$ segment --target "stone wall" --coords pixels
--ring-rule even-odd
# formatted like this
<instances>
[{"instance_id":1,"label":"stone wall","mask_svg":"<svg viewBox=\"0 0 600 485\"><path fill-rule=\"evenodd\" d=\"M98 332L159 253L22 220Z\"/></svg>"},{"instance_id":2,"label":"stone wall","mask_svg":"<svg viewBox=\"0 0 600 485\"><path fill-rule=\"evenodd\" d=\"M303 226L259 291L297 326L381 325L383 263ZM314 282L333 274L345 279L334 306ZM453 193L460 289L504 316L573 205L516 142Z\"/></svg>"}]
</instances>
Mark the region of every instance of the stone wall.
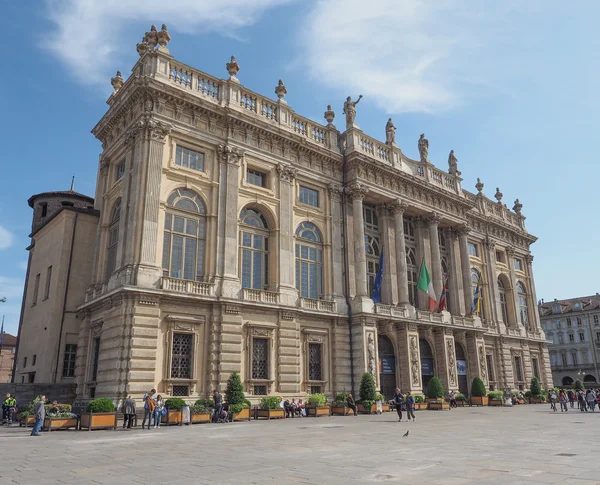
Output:
<instances>
[{"instance_id":1,"label":"stone wall","mask_svg":"<svg viewBox=\"0 0 600 485\"><path fill-rule=\"evenodd\" d=\"M19 407L23 406L32 401L37 396L44 394L48 400L53 401L55 400L61 403L71 404L75 401L76 393L76 383L62 384L47 384L9 383L7 384L0 384L0 395L4 397L7 393L11 393L17 400Z\"/></svg>"}]
</instances>

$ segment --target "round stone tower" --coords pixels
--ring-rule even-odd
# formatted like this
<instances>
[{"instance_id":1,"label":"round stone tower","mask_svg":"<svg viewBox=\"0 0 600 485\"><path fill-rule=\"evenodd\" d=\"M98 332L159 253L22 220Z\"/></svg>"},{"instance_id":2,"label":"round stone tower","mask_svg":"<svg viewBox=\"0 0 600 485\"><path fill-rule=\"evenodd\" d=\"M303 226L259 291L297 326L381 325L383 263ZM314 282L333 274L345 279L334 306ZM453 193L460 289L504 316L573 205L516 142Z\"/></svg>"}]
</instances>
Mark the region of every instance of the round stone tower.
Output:
<instances>
[{"instance_id":1,"label":"round stone tower","mask_svg":"<svg viewBox=\"0 0 600 485\"><path fill-rule=\"evenodd\" d=\"M57 213L65 207L72 207L80 209L94 209L94 199L85 195L76 192L71 190L66 191L47 192L34 195L28 199L28 205L34 209L32 228L32 233L37 231L56 215Z\"/></svg>"}]
</instances>

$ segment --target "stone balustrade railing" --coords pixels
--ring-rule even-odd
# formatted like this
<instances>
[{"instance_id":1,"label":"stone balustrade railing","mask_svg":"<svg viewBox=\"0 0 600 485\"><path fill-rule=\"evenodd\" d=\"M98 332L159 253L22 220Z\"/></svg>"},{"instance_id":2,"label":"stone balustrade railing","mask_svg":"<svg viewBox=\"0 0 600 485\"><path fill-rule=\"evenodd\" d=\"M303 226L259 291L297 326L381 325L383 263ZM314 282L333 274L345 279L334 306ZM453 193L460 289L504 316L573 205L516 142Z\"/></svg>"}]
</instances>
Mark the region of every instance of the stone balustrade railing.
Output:
<instances>
[{"instance_id":1,"label":"stone balustrade railing","mask_svg":"<svg viewBox=\"0 0 600 485\"><path fill-rule=\"evenodd\" d=\"M242 291L242 299L250 301L261 302L259 303L279 304L279 293L262 290L244 288Z\"/></svg>"},{"instance_id":2,"label":"stone balustrade railing","mask_svg":"<svg viewBox=\"0 0 600 485\"><path fill-rule=\"evenodd\" d=\"M172 60L169 64L167 72L170 81L179 86L201 95L218 100L221 99L220 95L222 92L222 81L214 77L185 65Z\"/></svg>"},{"instance_id":3,"label":"stone balustrade railing","mask_svg":"<svg viewBox=\"0 0 600 485\"><path fill-rule=\"evenodd\" d=\"M299 306L306 309L310 310L328 312L335 313L337 305L334 301L322 300L318 300L300 297L299 300Z\"/></svg>"},{"instance_id":4,"label":"stone balustrade railing","mask_svg":"<svg viewBox=\"0 0 600 485\"><path fill-rule=\"evenodd\" d=\"M215 287L214 283L210 283L191 281L168 277L162 277L160 283L160 287L164 290L190 294L204 296L215 296Z\"/></svg>"},{"instance_id":5,"label":"stone balustrade railing","mask_svg":"<svg viewBox=\"0 0 600 485\"><path fill-rule=\"evenodd\" d=\"M482 214L495 220L499 220L524 230L524 218L520 215L512 211L503 203L491 200L481 193L477 195L467 191L463 191L466 199L474 203L475 203L476 209Z\"/></svg>"}]
</instances>

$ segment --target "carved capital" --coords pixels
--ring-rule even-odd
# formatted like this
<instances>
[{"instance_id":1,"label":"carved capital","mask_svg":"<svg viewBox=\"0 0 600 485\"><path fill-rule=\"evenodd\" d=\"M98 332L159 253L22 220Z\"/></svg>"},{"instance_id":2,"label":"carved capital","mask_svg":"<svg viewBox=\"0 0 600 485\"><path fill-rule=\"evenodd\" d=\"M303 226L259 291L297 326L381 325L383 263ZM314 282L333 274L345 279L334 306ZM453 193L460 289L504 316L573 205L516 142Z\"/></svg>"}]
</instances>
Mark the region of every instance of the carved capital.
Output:
<instances>
[{"instance_id":1,"label":"carved capital","mask_svg":"<svg viewBox=\"0 0 600 485\"><path fill-rule=\"evenodd\" d=\"M277 170L279 174L280 180L283 182L292 183L295 178L297 173L296 169L288 165L287 165L281 163L277 166Z\"/></svg>"},{"instance_id":2,"label":"carved capital","mask_svg":"<svg viewBox=\"0 0 600 485\"><path fill-rule=\"evenodd\" d=\"M510 246L506 248L506 250L507 256L511 258L515 256L515 251L514 247Z\"/></svg>"},{"instance_id":3,"label":"carved capital","mask_svg":"<svg viewBox=\"0 0 600 485\"><path fill-rule=\"evenodd\" d=\"M396 214L403 215L407 208L408 208L408 204L401 200L401 199L397 199L389 205L391 212L396 215Z\"/></svg>"},{"instance_id":4,"label":"carved capital","mask_svg":"<svg viewBox=\"0 0 600 485\"><path fill-rule=\"evenodd\" d=\"M218 150L222 163L229 163L233 165L239 166L244 156L244 151L236 147L233 147L229 145L220 145Z\"/></svg>"},{"instance_id":5,"label":"carved capital","mask_svg":"<svg viewBox=\"0 0 600 485\"><path fill-rule=\"evenodd\" d=\"M368 188L358 182L354 182L347 187L346 190L347 193L352 200L363 200L368 192Z\"/></svg>"},{"instance_id":6,"label":"carved capital","mask_svg":"<svg viewBox=\"0 0 600 485\"><path fill-rule=\"evenodd\" d=\"M437 227L441 221L441 217L435 212L433 212L427 216L425 220L428 225L428 226L433 227L431 226Z\"/></svg>"},{"instance_id":7,"label":"carved capital","mask_svg":"<svg viewBox=\"0 0 600 485\"><path fill-rule=\"evenodd\" d=\"M469 226L467 224L463 224L456 227L456 231L459 236L468 236L471 230Z\"/></svg>"},{"instance_id":8,"label":"carved capital","mask_svg":"<svg viewBox=\"0 0 600 485\"><path fill-rule=\"evenodd\" d=\"M101 176L105 176L107 173L109 169L110 163L110 158L108 157L102 157L101 161L100 162L100 172Z\"/></svg>"},{"instance_id":9,"label":"carved capital","mask_svg":"<svg viewBox=\"0 0 600 485\"><path fill-rule=\"evenodd\" d=\"M525 260L528 265L531 265L534 259L534 256L530 254L528 254L525 256Z\"/></svg>"},{"instance_id":10,"label":"carved capital","mask_svg":"<svg viewBox=\"0 0 600 485\"><path fill-rule=\"evenodd\" d=\"M332 200L340 201L341 197L342 191L343 190L341 186L334 184L329 184L328 191L329 189L329 194Z\"/></svg>"},{"instance_id":11,"label":"carved capital","mask_svg":"<svg viewBox=\"0 0 600 485\"><path fill-rule=\"evenodd\" d=\"M484 243L485 248L490 251L494 251L496 246L496 244L495 242L490 240L486 240Z\"/></svg>"}]
</instances>

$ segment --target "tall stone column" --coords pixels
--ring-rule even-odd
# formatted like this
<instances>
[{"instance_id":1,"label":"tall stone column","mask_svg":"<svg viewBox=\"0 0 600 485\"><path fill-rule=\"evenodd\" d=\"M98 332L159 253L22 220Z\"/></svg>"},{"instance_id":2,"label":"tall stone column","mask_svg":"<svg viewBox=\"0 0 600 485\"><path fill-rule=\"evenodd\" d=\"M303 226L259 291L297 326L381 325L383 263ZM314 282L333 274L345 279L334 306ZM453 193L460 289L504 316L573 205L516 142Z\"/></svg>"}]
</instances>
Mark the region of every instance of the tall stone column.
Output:
<instances>
[{"instance_id":1,"label":"tall stone column","mask_svg":"<svg viewBox=\"0 0 600 485\"><path fill-rule=\"evenodd\" d=\"M329 197L331 206L330 210L331 216L331 225L332 229L331 236L332 260L333 261L332 272L332 295L337 304L337 308L340 313L347 312L344 290L344 278L341 276L344 272L342 234L341 190L340 186L330 184L329 189Z\"/></svg>"},{"instance_id":2,"label":"tall stone column","mask_svg":"<svg viewBox=\"0 0 600 485\"><path fill-rule=\"evenodd\" d=\"M239 171L244 152L236 147L228 145L222 145L218 147L222 165L225 164L226 179L222 186L225 192L221 196L223 201L222 206L224 210L219 216L224 218L222 230L223 243L222 278L220 292L221 297L236 298L241 288L240 281L237 272L238 219Z\"/></svg>"},{"instance_id":3,"label":"tall stone column","mask_svg":"<svg viewBox=\"0 0 600 485\"><path fill-rule=\"evenodd\" d=\"M502 321L502 318L499 299L499 293L497 280L495 243L489 240L484 243L484 247L486 252L487 265L486 266L489 295L486 295L489 302L490 312L489 319L496 322Z\"/></svg>"},{"instance_id":4,"label":"tall stone column","mask_svg":"<svg viewBox=\"0 0 600 485\"><path fill-rule=\"evenodd\" d=\"M489 376L487 368L485 343L481 335L475 332L468 332L466 336L468 365L469 373L469 387L473 378L477 376L481 378L488 389L489 387Z\"/></svg>"},{"instance_id":5,"label":"tall stone column","mask_svg":"<svg viewBox=\"0 0 600 485\"><path fill-rule=\"evenodd\" d=\"M354 242L354 261L356 284L356 299L364 299L369 298L368 291L366 267L366 253L364 235L363 201L368 189L359 183L355 182L348 187L348 194L352 201L353 211L353 226L354 232L353 236Z\"/></svg>"},{"instance_id":6,"label":"tall stone column","mask_svg":"<svg viewBox=\"0 0 600 485\"><path fill-rule=\"evenodd\" d=\"M127 198L124 202L126 210L122 211L122 216L126 221L127 230L130 235L129 240L125 243L124 260L124 265L136 263L136 258L137 238L139 238L139 226L140 222L137 216L140 206L143 202L141 195L141 190L143 186L142 180L144 172L144 163L142 163L142 157L144 146L144 137L141 136L143 130L138 126L136 126L127 133L125 144L128 148L127 158L128 160L125 179L123 182L125 188L124 193L128 193Z\"/></svg>"},{"instance_id":7,"label":"tall stone column","mask_svg":"<svg viewBox=\"0 0 600 485\"><path fill-rule=\"evenodd\" d=\"M470 314L472 309L474 296L473 295L471 279L471 269L468 248L468 239L469 230L466 225L458 229L461 266L461 272L463 284L465 315Z\"/></svg>"},{"instance_id":8,"label":"tall stone column","mask_svg":"<svg viewBox=\"0 0 600 485\"><path fill-rule=\"evenodd\" d=\"M412 394L422 395L421 369L421 365L418 326L414 324L407 324L405 325L398 325L397 330L398 352L397 357L400 363L400 385L402 390L410 390Z\"/></svg>"},{"instance_id":9,"label":"tall stone column","mask_svg":"<svg viewBox=\"0 0 600 485\"><path fill-rule=\"evenodd\" d=\"M532 263L534 258L530 253L525 256L525 260L527 265L527 273L529 277L529 283L528 288L530 299L528 303L530 325L530 329L534 329L541 332L541 323L539 313L537 310L537 299L534 280L533 273ZM514 263L510 265L514 268Z\"/></svg>"},{"instance_id":10,"label":"tall stone column","mask_svg":"<svg viewBox=\"0 0 600 485\"><path fill-rule=\"evenodd\" d=\"M419 267L424 259L428 268L432 268L431 253L430 249L429 232L426 226L425 220L421 217L417 217L414 219L415 225L416 251L417 263ZM428 295L422 291L417 291L416 304L417 308L424 310L428 310Z\"/></svg>"},{"instance_id":11,"label":"tall stone column","mask_svg":"<svg viewBox=\"0 0 600 485\"><path fill-rule=\"evenodd\" d=\"M426 220L428 226L431 252L432 278L432 282L436 296L439 300L443 287L443 280L440 249L438 230L440 218L434 211Z\"/></svg>"},{"instance_id":12,"label":"tall stone column","mask_svg":"<svg viewBox=\"0 0 600 485\"><path fill-rule=\"evenodd\" d=\"M398 298L396 267L395 238L393 221L391 219L389 208L387 205L382 205L380 209L380 219L382 222L382 231L381 235L382 247L384 258L384 270L382 276L382 287L381 291L382 303L389 305L397 304Z\"/></svg>"},{"instance_id":13,"label":"tall stone column","mask_svg":"<svg viewBox=\"0 0 600 485\"><path fill-rule=\"evenodd\" d=\"M510 247L507 250L507 256L509 260L509 271L511 290L512 300L511 305L514 310L512 317L513 321L510 321L511 317L509 314L509 322L506 322L506 325L515 328L519 328L520 321L519 310L519 304L516 286L517 286L517 282L514 265L514 261L515 253L514 248ZM510 307L509 310L510 313Z\"/></svg>"},{"instance_id":14,"label":"tall stone column","mask_svg":"<svg viewBox=\"0 0 600 485\"><path fill-rule=\"evenodd\" d=\"M441 383L446 391L454 390L458 392L458 385L456 357L454 337L451 329L444 328L442 329L437 329L434 333L436 353L435 358L437 362L437 369Z\"/></svg>"},{"instance_id":15,"label":"tall stone column","mask_svg":"<svg viewBox=\"0 0 600 485\"><path fill-rule=\"evenodd\" d=\"M145 135L148 147L147 160L144 181L144 204L141 230L140 263L138 268L137 281L137 286L148 287L155 286L163 272L157 257L157 242L159 234L158 218L159 220L161 186L164 144L166 138L172 129L170 125L151 119L145 121Z\"/></svg>"},{"instance_id":16,"label":"tall stone column","mask_svg":"<svg viewBox=\"0 0 600 485\"><path fill-rule=\"evenodd\" d=\"M399 199L393 203L391 207L394 219L395 231L396 270L398 297L398 305L403 306L410 305L407 271L405 240L403 215L408 205Z\"/></svg>"},{"instance_id":17,"label":"tall stone column","mask_svg":"<svg viewBox=\"0 0 600 485\"><path fill-rule=\"evenodd\" d=\"M462 275L460 265L460 261L457 249L458 235L456 231L449 229L445 231L446 244L448 248L449 272L447 284L449 308L452 314L457 315L465 315L464 301L462 289Z\"/></svg>"},{"instance_id":18,"label":"tall stone column","mask_svg":"<svg viewBox=\"0 0 600 485\"><path fill-rule=\"evenodd\" d=\"M293 186L296 175L296 170L292 167L280 163L277 169L280 177L280 215L279 222L280 226L279 237L280 241L279 248L279 287L281 302L287 305L295 306L297 297L297 291L295 287L293 267L294 267L294 239L293 216L294 193Z\"/></svg>"}]
</instances>

